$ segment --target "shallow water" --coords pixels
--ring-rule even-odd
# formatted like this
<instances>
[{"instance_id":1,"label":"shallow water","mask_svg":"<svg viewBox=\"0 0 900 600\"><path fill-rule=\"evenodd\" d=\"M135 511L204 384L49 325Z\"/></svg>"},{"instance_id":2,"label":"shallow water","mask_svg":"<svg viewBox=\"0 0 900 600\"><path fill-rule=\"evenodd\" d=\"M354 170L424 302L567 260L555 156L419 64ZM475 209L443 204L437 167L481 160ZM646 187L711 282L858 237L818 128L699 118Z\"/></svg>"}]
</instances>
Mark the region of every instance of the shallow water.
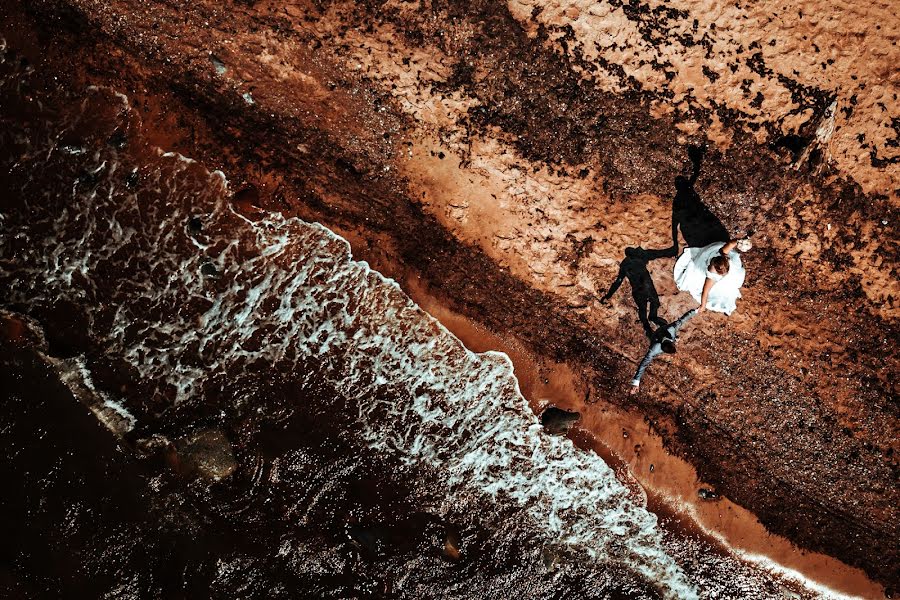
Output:
<instances>
[{"instance_id":1,"label":"shallow water","mask_svg":"<svg viewBox=\"0 0 900 600\"><path fill-rule=\"evenodd\" d=\"M302 594L325 597L672 597L781 597L786 591L767 574L708 551L703 542L665 532L640 495L630 491L598 456L544 433L520 392L505 354L474 354L405 296L397 285L351 257L348 243L321 225L235 206L226 175L143 141L141 121L125 96L112 89L54 90L50 97L36 92L48 83L10 51L4 51L0 87L0 186L8 192L0 210L0 304L46 338L43 360L27 351L6 360L9 373L56 373L92 410L126 454L112 459L134 482L141 517L128 518L97 506L116 505L101 490L79 499L67 542L79 547L83 573L105 572L109 591L124 586L138 596L189 592L224 596ZM234 472L220 480L197 476L198 452L189 440L207 430L229 443L210 454L233 456ZM39 575L25 558L12 570L15 580L52 589L78 579L76 571ZM50 510L46 519L16 530L24 547L37 546L60 516ZM54 478L49 486L28 488L32 503L76 493ZM64 450L90 465L90 445L66 439ZM151 561L140 561L130 537L155 550ZM10 445L25 447L32 432L13 428ZM29 412L25 385L16 392L22 414ZM58 403L72 400L57 386ZM118 552L114 569L103 558Z\"/></svg>"}]
</instances>

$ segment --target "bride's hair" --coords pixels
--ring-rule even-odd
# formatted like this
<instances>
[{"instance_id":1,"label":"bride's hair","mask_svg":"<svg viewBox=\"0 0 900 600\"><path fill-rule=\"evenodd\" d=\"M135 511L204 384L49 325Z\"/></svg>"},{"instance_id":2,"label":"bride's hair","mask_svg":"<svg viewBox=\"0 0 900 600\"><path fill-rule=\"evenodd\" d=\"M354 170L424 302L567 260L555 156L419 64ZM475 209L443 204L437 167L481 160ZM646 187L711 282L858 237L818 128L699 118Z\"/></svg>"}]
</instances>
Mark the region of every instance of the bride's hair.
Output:
<instances>
[{"instance_id":1,"label":"bride's hair","mask_svg":"<svg viewBox=\"0 0 900 600\"><path fill-rule=\"evenodd\" d=\"M720 275L724 275L728 273L730 265L728 258L720 254L710 259L710 268Z\"/></svg>"}]
</instances>

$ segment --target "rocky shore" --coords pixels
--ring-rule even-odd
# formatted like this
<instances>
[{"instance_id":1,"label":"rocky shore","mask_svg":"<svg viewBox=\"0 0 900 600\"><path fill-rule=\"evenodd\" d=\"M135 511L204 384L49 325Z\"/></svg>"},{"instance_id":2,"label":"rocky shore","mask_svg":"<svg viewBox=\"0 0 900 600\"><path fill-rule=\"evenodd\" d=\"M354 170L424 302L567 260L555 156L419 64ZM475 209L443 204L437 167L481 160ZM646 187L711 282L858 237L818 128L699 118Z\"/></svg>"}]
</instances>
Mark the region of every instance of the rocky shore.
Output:
<instances>
[{"instance_id":1,"label":"rocky shore","mask_svg":"<svg viewBox=\"0 0 900 600\"><path fill-rule=\"evenodd\" d=\"M587 421L607 403L640 411L672 452L689 461L715 492L752 511L770 531L856 566L891 590L900 586L897 367L898 308L897 223L900 169L896 70L898 24L889 4L868 3L863 9L817 1L784 15L768 4L715 10L636 4L439 2L425 3L233 2L43 0L9 3L0 13L0 34L19 52L72 86L107 85L122 90L162 145L243 178L246 203L322 222L351 241L355 255L401 283L414 281L443 304L497 335L516 340L551 368L563 364L577 375L578 409ZM749 279L733 316L703 314L685 332L677 360L655 363L639 396L622 391L646 344L632 301L622 289L607 308L597 301L615 277L627 247L670 248L676 176L692 172L688 147L706 147L694 188L704 218L731 233L752 232L756 248L744 257ZM694 305L671 281L673 255L646 264L668 319ZM692 231L681 223L682 247Z\"/></svg>"}]
</instances>

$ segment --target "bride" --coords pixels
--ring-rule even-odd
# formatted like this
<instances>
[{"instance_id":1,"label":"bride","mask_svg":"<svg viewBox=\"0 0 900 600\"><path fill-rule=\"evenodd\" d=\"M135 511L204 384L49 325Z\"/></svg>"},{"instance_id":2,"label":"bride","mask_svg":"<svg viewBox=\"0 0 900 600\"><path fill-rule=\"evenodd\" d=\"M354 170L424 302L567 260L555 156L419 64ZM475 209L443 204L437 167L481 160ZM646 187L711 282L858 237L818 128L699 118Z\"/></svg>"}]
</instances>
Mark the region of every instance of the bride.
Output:
<instances>
[{"instance_id":1,"label":"bride","mask_svg":"<svg viewBox=\"0 0 900 600\"><path fill-rule=\"evenodd\" d=\"M741 297L740 288L744 284L745 274L739 252L747 252L752 246L748 238L726 242L718 242L701 248L687 247L676 262L674 273L675 281L679 290L688 291L700 304L698 313L707 309L729 315L736 309L736 300Z\"/></svg>"}]
</instances>

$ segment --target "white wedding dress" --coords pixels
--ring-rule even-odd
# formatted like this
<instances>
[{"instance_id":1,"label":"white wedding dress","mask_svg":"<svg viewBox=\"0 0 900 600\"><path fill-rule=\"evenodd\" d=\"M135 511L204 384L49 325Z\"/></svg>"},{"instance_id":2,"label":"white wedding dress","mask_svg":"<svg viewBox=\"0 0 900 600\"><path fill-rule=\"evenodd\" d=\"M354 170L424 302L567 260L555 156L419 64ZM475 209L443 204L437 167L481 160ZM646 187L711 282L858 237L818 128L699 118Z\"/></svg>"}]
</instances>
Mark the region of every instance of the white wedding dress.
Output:
<instances>
[{"instance_id":1,"label":"white wedding dress","mask_svg":"<svg viewBox=\"0 0 900 600\"><path fill-rule=\"evenodd\" d=\"M736 308L736 300L741 297L740 289L744 282L746 273L742 265L739 253L733 250L727 256L730 262L728 274L721 276L709 270L710 260L717 255L725 244L718 242L702 248L687 247L676 262L674 273L675 282L679 290L687 291L700 303L705 282L708 277L716 281L708 294L707 309L730 315Z\"/></svg>"}]
</instances>

